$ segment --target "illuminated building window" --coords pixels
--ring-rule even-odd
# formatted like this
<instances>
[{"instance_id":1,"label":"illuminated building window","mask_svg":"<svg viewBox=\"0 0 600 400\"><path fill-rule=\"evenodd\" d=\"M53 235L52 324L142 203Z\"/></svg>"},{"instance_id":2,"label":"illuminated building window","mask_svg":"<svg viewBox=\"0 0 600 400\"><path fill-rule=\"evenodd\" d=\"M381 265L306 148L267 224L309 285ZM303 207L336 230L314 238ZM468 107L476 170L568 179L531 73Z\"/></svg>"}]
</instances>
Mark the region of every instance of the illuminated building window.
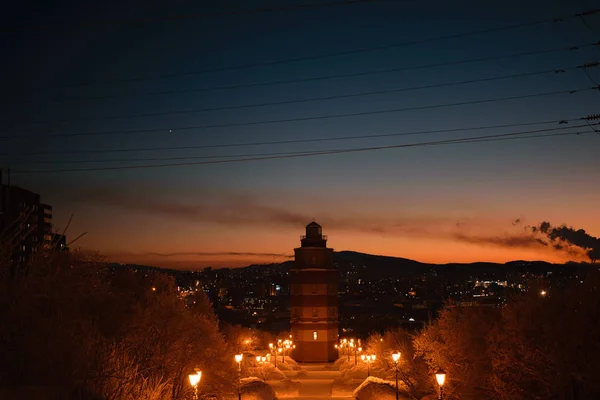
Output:
<instances>
[{"instance_id":1,"label":"illuminated building window","mask_svg":"<svg viewBox=\"0 0 600 400\"><path fill-rule=\"evenodd\" d=\"M317 332L315 330L313 333L313 340L317 340L318 336Z\"/></svg>"}]
</instances>

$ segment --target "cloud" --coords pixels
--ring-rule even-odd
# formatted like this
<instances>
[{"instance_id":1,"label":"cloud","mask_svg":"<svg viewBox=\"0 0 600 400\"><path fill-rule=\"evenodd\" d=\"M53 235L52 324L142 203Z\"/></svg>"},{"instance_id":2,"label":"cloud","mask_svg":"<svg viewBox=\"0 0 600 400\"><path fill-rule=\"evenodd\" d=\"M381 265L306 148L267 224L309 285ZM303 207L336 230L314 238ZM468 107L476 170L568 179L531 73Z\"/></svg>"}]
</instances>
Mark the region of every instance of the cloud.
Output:
<instances>
[{"instance_id":1,"label":"cloud","mask_svg":"<svg viewBox=\"0 0 600 400\"><path fill-rule=\"evenodd\" d=\"M493 236L470 235L466 235L462 233L455 233L452 237L458 241L480 245L491 245L499 247L514 248L538 248L545 247L549 244L544 241L531 235L515 235Z\"/></svg>"},{"instance_id":2,"label":"cloud","mask_svg":"<svg viewBox=\"0 0 600 400\"><path fill-rule=\"evenodd\" d=\"M250 252L171 252L167 253L153 252L142 252L140 253L113 253L113 256L116 255L136 257L159 257L163 258L187 256L197 256L201 257L218 256L255 257L272 257L293 258L293 255L278 254L274 253Z\"/></svg>"},{"instance_id":3,"label":"cloud","mask_svg":"<svg viewBox=\"0 0 600 400\"><path fill-rule=\"evenodd\" d=\"M446 216L419 215L382 217L381 215L373 216L354 214L343 214L335 210L328 212L308 201L303 205L288 208L285 200L269 198L265 200L237 193L207 192L200 195L196 193L183 194L176 197L158 192L152 193L133 193L125 188L80 187L69 191L70 200L84 203L93 203L122 209L151 216L168 217L191 223L204 222L235 226L268 226L300 229L313 220L314 208L319 211L317 220L329 231L339 230L382 235L442 236L444 232L455 229L456 219ZM467 221L460 224L472 225L475 221ZM283 205L267 204L269 200ZM297 211L303 208L308 212Z\"/></svg>"},{"instance_id":4,"label":"cloud","mask_svg":"<svg viewBox=\"0 0 600 400\"><path fill-rule=\"evenodd\" d=\"M317 220L329 231L341 231L379 235L429 238L447 240L481 246L493 246L502 248L541 249L553 252L560 252L580 257L582 248L593 261L598 258L600 247L598 240L585 232L564 226L554 227L548 222L543 222L533 227L527 225L521 233L507 233L501 236L488 233L502 225L498 220L490 217L458 218L447 215L392 215L388 217L376 214L370 215L337 210L325 211L307 197L305 206L296 199L293 206L284 199L270 195L259 198L241 193L207 189L200 193L196 190L171 190L165 187L162 192L152 188L135 187L136 193L125 187L88 187L82 185L67 192L71 200L119 208L146 215L167 217L190 223L204 222L234 226L261 226L300 229L312 220L317 209ZM145 253L137 256L157 258L196 257L276 257L278 254L225 252L221 253L203 252L177 252L173 253ZM523 226L523 217L505 221L506 226Z\"/></svg>"}]
</instances>

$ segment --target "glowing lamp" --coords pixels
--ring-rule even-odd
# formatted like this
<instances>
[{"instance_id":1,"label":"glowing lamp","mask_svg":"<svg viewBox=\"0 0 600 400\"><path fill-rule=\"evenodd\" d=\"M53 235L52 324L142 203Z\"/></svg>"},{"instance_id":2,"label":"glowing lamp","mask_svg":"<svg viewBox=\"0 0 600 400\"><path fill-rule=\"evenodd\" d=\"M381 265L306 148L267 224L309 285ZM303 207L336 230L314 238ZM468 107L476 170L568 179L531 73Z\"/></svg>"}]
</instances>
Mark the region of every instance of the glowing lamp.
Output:
<instances>
[{"instance_id":1,"label":"glowing lamp","mask_svg":"<svg viewBox=\"0 0 600 400\"><path fill-rule=\"evenodd\" d=\"M193 374L191 374L188 376L190 383L193 387L196 387L200 381L201 379L202 373L201 371L197 371L197 373Z\"/></svg>"},{"instance_id":2,"label":"glowing lamp","mask_svg":"<svg viewBox=\"0 0 600 400\"><path fill-rule=\"evenodd\" d=\"M445 381L446 373L441 369L439 369L436 373L436 379L439 386L441 387L444 385Z\"/></svg>"},{"instance_id":3,"label":"glowing lamp","mask_svg":"<svg viewBox=\"0 0 600 400\"><path fill-rule=\"evenodd\" d=\"M392 356L393 361L397 363L399 360L401 356L401 353L399 352L395 353L393 353Z\"/></svg>"},{"instance_id":4,"label":"glowing lamp","mask_svg":"<svg viewBox=\"0 0 600 400\"><path fill-rule=\"evenodd\" d=\"M239 363L241 362L243 358L243 354L236 354L235 356L235 360L238 364Z\"/></svg>"}]
</instances>

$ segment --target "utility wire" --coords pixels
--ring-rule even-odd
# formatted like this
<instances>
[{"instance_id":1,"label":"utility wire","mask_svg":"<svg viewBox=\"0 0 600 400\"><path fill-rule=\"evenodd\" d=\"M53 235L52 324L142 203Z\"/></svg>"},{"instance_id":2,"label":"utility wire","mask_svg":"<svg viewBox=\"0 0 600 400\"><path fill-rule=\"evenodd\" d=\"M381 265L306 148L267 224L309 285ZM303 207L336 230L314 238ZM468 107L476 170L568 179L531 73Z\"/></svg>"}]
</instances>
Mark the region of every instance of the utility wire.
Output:
<instances>
[{"instance_id":1,"label":"utility wire","mask_svg":"<svg viewBox=\"0 0 600 400\"><path fill-rule=\"evenodd\" d=\"M61 23L38 24L34 27L36 31L45 30L52 28L76 28L96 26L135 24L189 20L204 19L209 18L229 16L241 16L273 12L291 11L309 9L332 7L336 6L361 4L388 1L391 0L348 0L344 1L339 1L322 3L306 4L297 4L285 6L254 9L239 10L226 12L202 13L194 14L185 14L168 16L151 18L144 18L112 20L99 20L69 24ZM5 33L26 30L21 27L8 27L10 28L0 29L0 33Z\"/></svg>"},{"instance_id":2,"label":"utility wire","mask_svg":"<svg viewBox=\"0 0 600 400\"><path fill-rule=\"evenodd\" d=\"M587 16L596 14L600 12L600 9L592 9L594 10L590 10L577 14L575 14L575 16L580 18L581 22L590 30L596 33L600 33L600 30L596 29L589 25L585 18Z\"/></svg>"},{"instance_id":3,"label":"utility wire","mask_svg":"<svg viewBox=\"0 0 600 400\"><path fill-rule=\"evenodd\" d=\"M30 161L19 161L14 164L62 164L97 163L136 162L159 161L189 160L208 159L243 158L263 156L294 155L292 154L305 154L307 151L297 151L295 152L282 152L260 153L225 155L195 156L173 157L138 158L116 159L75 160L52 160ZM556 128L532 130L510 133L513 135L521 135L535 133L557 131L588 127L592 127L587 120L585 125L565 126ZM316 152L327 152L335 150L320 150ZM394 135L404 135L400 133Z\"/></svg>"},{"instance_id":4,"label":"utility wire","mask_svg":"<svg viewBox=\"0 0 600 400\"><path fill-rule=\"evenodd\" d=\"M520 133L508 133L483 136L443 140L386 146L367 147L310 152L296 154L278 155L259 157L193 162L160 164L125 166L82 168L46 170L17 170L13 173L20 174L38 174L73 172L96 171L157 168L214 164L234 163L265 160L294 158L327 155L360 152L413 147L431 146L449 144L478 143L488 141L496 141L502 139L516 139ZM553 134L552 136L581 135L590 132L585 131L581 132L574 132ZM531 137L547 137L551 134L544 134ZM525 136L520 139L529 137Z\"/></svg>"},{"instance_id":5,"label":"utility wire","mask_svg":"<svg viewBox=\"0 0 600 400\"><path fill-rule=\"evenodd\" d=\"M54 90L58 88L70 88L95 85L100 85L168 78L182 76L196 75L215 72L227 71L282 64L310 60L341 56L344 55L356 54L423 44L484 34L527 27L549 23L556 23L579 17L580 14L565 15L561 17L509 25L501 27L491 28L463 33L440 36L434 38L422 39L386 45L382 45L349 50L306 56L234 66L223 67L179 73L175 73L150 76L144 76L110 80L88 82L44 88L35 88L32 90ZM586 15L595 14L598 10L585 11Z\"/></svg>"},{"instance_id":6,"label":"utility wire","mask_svg":"<svg viewBox=\"0 0 600 400\"><path fill-rule=\"evenodd\" d=\"M569 90L546 92L524 95L486 99L422 106L361 112L323 115L318 116L268 120L244 122L215 124L181 128L171 128L172 131L195 129L208 129L226 127L246 126L306 121L341 118L370 115L377 115L409 111L432 109L467 105L480 104L523 99L549 96L563 94L573 94L590 90L598 90L598 87L592 87ZM147 129L111 131L78 133L59 133L40 135L14 135L0 136L0 139L12 139L28 137L77 137L107 135L115 135L166 130L166 129ZM155 115L166 115L163 113L158 113Z\"/></svg>"},{"instance_id":7,"label":"utility wire","mask_svg":"<svg viewBox=\"0 0 600 400\"><path fill-rule=\"evenodd\" d=\"M41 120L26 122L32 124L47 124L73 122L121 119L141 118L151 116L158 116L180 114L186 114L254 108L324 101L350 98L370 96L428 89L456 86L478 83L535 76L556 73L562 73L579 69L583 69L583 66L571 66L573 67L558 68L532 72L490 77L450 82L437 84L425 85L383 90L362 92L330 96L324 96L299 99L249 104L235 105L187 110L176 110L160 112L152 112L133 114L75 118L70 118L59 120ZM0 122L5 123L14 123L18 121L5 120Z\"/></svg>"},{"instance_id":8,"label":"utility wire","mask_svg":"<svg viewBox=\"0 0 600 400\"><path fill-rule=\"evenodd\" d=\"M384 137L405 136L427 134L458 132L462 132L478 130L519 127L561 123L567 123L582 120L578 119L559 120L549 120L525 123L493 125L445 129L413 131L397 133L369 135L347 136L328 138L298 139L292 140L269 141L234 143L227 143L204 145L171 146L115 149L110 149L98 150L94 149L82 150L72 150L42 151L19 153L10 152L0 153L2 156L11 155L23 156L40 155L88 154L160 151L218 148L225 148L242 147L305 143L347 140L367 139Z\"/></svg>"},{"instance_id":9,"label":"utility wire","mask_svg":"<svg viewBox=\"0 0 600 400\"><path fill-rule=\"evenodd\" d=\"M127 94L128 93L93 96L74 96L63 98L47 99L47 103L88 100L101 100L128 97L155 96L186 93L193 93L235 89L276 85L292 83L297 83L364 76L423 69L490 61L511 58L516 58L534 55L548 54L552 53L574 51L589 47L600 47L600 41L595 43L589 43L551 49L516 53L504 55L475 58L464 60L427 64L412 66L373 70L344 74L337 74L295 79L279 80L242 84L217 86L202 88L181 89ZM35 101L27 100L20 103L23 104L32 103Z\"/></svg>"}]
</instances>

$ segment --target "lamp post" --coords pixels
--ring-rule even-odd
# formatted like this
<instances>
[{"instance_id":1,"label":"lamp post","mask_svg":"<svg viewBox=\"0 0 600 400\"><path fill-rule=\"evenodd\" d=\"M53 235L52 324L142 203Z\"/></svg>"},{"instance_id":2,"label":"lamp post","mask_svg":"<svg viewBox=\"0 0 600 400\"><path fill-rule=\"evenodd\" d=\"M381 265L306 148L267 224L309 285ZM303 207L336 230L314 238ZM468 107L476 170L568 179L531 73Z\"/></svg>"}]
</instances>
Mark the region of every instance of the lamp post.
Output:
<instances>
[{"instance_id":1,"label":"lamp post","mask_svg":"<svg viewBox=\"0 0 600 400\"><path fill-rule=\"evenodd\" d=\"M274 343L270 343L269 346L269 348L271 352L274 357L273 356L274 361L274 365L276 369L277 367L277 354L276 349L273 344Z\"/></svg>"},{"instance_id":2,"label":"lamp post","mask_svg":"<svg viewBox=\"0 0 600 400\"><path fill-rule=\"evenodd\" d=\"M289 353L291 348L291 343L289 340L288 343L286 343L284 350L284 358L285 356L285 352L288 351L288 355L289 357Z\"/></svg>"},{"instance_id":3,"label":"lamp post","mask_svg":"<svg viewBox=\"0 0 600 400\"><path fill-rule=\"evenodd\" d=\"M340 340L339 349L341 349L345 348L346 350L347 357L347 361L350 361L350 351L349 349L352 342L353 344L353 339L349 339L351 340L349 342L346 338Z\"/></svg>"},{"instance_id":4,"label":"lamp post","mask_svg":"<svg viewBox=\"0 0 600 400\"><path fill-rule=\"evenodd\" d=\"M439 386L440 391L439 398L441 400L443 399L443 386L445 382L446 373L441 369L439 369L435 374L437 382Z\"/></svg>"},{"instance_id":5,"label":"lamp post","mask_svg":"<svg viewBox=\"0 0 600 400\"><path fill-rule=\"evenodd\" d=\"M283 353L283 348L279 347L278 350L278 351L282 356L282 362L284 363L285 361Z\"/></svg>"},{"instance_id":6,"label":"lamp post","mask_svg":"<svg viewBox=\"0 0 600 400\"><path fill-rule=\"evenodd\" d=\"M394 362L395 366L395 372L396 390L396 400L399 400L398 378L398 365L401 354L402 353L398 352L392 354L392 358Z\"/></svg>"},{"instance_id":7,"label":"lamp post","mask_svg":"<svg viewBox=\"0 0 600 400\"><path fill-rule=\"evenodd\" d=\"M201 379L202 373L201 371L196 369L196 373L188 375L188 376L190 383L194 390L193 399L196 400L198 399L198 385Z\"/></svg>"},{"instance_id":8,"label":"lamp post","mask_svg":"<svg viewBox=\"0 0 600 400\"><path fill-rule=\"evenodd\" d=\"M368 378L370 375L370 366L371 362L374 362L376 358L376 355L372 354L374 355L361 355L361 359L368 364Z\"/></svg>"},{"instance_id":9,"label":"lamp post","mask_svg":"<svg viewBox=\"0 0 600 400\"><path fill-rule=\"evenodd\" d=\"M243 358L243 354L236 354L235 356L235 360L238 364L238 400L241 400L241 362Z\"/></svg>"},{"instance_id":10,"label":"lamp post","mask_svg":"<svg viewBox=\"0 0 600 400\"><path fill-rule=\"evenodd\" d=\"M268 361L266 356L256 356L256 360L259 365L261 370L263 369L264 363L265 365ZM262 372L263 376L263 381L267 382L266 381L266 375L263 370Z\"/></svg>"}]
</instances>

